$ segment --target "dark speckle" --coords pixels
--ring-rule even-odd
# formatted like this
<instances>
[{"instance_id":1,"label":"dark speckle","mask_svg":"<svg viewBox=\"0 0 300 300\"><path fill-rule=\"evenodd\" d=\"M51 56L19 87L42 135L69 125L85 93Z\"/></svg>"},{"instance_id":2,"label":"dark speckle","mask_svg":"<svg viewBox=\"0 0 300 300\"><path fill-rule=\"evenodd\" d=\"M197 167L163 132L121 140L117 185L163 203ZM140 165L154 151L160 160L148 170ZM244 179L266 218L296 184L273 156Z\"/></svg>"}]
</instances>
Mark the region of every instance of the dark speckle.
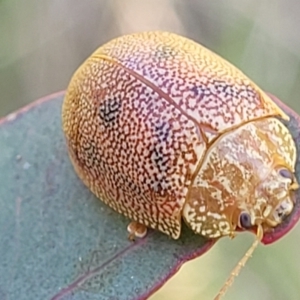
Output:
<instances>
[{"instance_id":1,"label":"dark speckle","mask_svg":"<svg viewBox=\"0 0 300 300\"><path fill-rule=\"evenodd\" d=\"M102 121L103 121L105 126L109 125L115 122L118 118L120 112L121 106L121 102L120 100L116 98L111 98L113 99L107 99L102 102L99 107L99 116Z\"/></svg>"},{"instance_id":2,"label":"dark speckle","mask_svg":"<svg viewBox=\"0 0 300 300\"><path fill-rule=\"evenodd\" d=\"M170 158L167 150L172 139L172 133L171 128L169 123L162 120L156 124L154 128L155 129L153 138L153 142L152 146L149 150L152 163L152 168L156 170L158 174L167 174L170 167ZM164 187L168 185L168 178L164 175L163 178L157 179L151 181L151 188L156 192L162 194L165 188Z\"/></svg>"},{"instance_id":3,"label":"dark speckle","mask_svg":"<svg viewBox=\"0 0 300 300\"><path fill-rule=\"evenodd\" d=\"M155 57L157 57L159 59L165 59L170 57L175 56L174 49L168 46L163 46L159 48L158 48L156 52L155 53Z\"/></svg>"},{"instance_id":4,"label":"dark speckle","mask_svg":"<svg viewBox=\"0 0 300 300\"><path fill-rule=\"evenodd\" d=\"M194 91L195 96L197 96L201 99L202 99L204 94L203 92L203 88L202 88L198 86L194 86L191 90L193 93Z\"/></svg>"},{"instance_id":5,"label":"dark speckle","mask_svg":"<svg viewBox=\"0 0 300 300\"><path fill-rule=\"evenodd\" d=\"M167 142L167 140L170 134L170 128L167 122L162 121L161 123L156 125L155 127L155 131L158 137L161 142Z\"/></svg>"}]
</instances>

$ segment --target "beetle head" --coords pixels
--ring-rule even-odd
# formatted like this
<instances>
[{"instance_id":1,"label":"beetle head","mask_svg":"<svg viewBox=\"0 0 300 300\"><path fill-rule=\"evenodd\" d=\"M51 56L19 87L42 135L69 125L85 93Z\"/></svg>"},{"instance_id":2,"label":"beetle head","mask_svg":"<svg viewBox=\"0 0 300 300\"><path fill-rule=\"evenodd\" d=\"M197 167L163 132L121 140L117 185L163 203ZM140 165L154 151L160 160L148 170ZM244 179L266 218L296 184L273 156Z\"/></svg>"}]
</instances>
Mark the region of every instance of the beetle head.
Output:
<instances>
[{"instance_id":1,"label":"beetle head","mask_svg":"<svg viewBox=\"0 0 300 300\"><path fill-rule=\"evenodd\" d=\"M244 216L242 214L239 223L239 227L242 228L247 229L249 223L251 223L250 227L262 224L264 231L268 231L272 228L282 223L282 222L292 211L294 207L294 191L300 187L295 176L292 171L287 167L278 166L272 169L266 177L267 178L261 178L261 183L257 185L255 190L256 206L249 208L248 212L243 212ZM251 221L247 223L246 214Z\"/></svg>"},{"instance_id":2,"label":"beetle head","mask_svg":"<svg viewBox=\"0 0 300 300\"><path fill-rule=\"evenodd\" d=\"M190 189L183 211L183 217L186 222L195 232L210 238L216 238L227 235L233 237L236 231L245 230L253 231L258 227L265 232L269 231L281 223L285 217L292 212L294 205L293 196L294 192L299 186L295 177L294 172L296 157L296 151L295 144L288 130L279 120L272 118L268 118L261 120L253 121L222 135L209 147L200 169Z\"/></svg>"}]
</instances>

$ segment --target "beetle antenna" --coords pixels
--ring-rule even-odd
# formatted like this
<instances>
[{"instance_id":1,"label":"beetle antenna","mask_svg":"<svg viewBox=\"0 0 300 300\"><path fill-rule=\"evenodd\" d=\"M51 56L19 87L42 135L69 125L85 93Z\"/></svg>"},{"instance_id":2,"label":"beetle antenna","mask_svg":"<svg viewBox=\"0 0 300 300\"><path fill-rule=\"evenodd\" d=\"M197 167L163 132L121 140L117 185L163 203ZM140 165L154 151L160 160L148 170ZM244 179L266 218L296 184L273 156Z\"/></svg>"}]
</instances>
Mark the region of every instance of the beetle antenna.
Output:
<instances>
[{"instance_id":1,"label":"beetle antenna","mask_svg":"<svg viewBox=\"0 0 300 300\"><path fill-rule=\"evenodd\" d=\"M245 254L232 271L229 277L217 295L214 299L215 300L220 300L225 294L229 288L233 283L236 276L237 277L238 276L242 268L244 267L248 260L252 255L254 251L261 241L263 237L263 230L261 225L258 225L256 238L252 245Z\"/></svg>"}]
</instances>

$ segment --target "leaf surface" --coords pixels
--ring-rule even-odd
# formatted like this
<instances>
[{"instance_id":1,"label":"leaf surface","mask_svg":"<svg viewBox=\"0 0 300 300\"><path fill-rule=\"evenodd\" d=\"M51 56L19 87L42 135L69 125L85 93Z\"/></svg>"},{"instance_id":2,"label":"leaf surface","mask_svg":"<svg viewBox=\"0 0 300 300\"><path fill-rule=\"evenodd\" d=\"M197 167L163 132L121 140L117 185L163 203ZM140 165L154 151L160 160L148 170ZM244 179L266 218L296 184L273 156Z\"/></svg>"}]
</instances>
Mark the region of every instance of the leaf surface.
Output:
<instances>
[{"instance_id":1,"label":"leaf surface","mask_svg":"<svg viewBox=\"0 0 300 300\"><path fill-rule=\"evenodd\" d=\"M69 160L61 127L61 107L63 99L63 91L42 99L23 109L0 120L0 254L1 258L0 271L0 299L74 299L145 299L166 282L180 267L183 263L206 252L214 243L196 235L184 226L181 238L176 241L158 232L150 231L146 238L131 243L127 238L128 219L116 213L92 195L77 177ZM296 224L300 216L300 192L298 190L296 208L290 217L279 227L264 237L264 244L272 243L285 234ZM291 117L288 126L297 142L298 152L300 154L300 118L287 107L278 102ZM300 183L300 161L298 156L297 177Z\"/></svg>"}]
</instances>

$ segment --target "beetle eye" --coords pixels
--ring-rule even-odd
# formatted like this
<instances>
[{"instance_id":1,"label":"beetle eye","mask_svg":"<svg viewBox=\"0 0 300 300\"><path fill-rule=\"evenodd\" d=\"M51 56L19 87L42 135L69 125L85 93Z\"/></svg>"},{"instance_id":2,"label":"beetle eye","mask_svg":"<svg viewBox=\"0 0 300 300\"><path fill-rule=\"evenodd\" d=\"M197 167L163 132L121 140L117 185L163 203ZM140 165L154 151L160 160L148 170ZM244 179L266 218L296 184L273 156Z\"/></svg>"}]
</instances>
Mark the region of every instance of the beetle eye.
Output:
<instances>
[{"instance_id":1,"label":"beetle eye","mask_svg":"<svg viewBox=\"0 0 300 300\"><path fill-rule=\"evenodd\" d=\"M241 228L248 229L252 227L251 220L251 219L250 215L246 212L242 212L240 215L239 219L240 225Z\"/></svg>"},{"instance_id":2,"label":"beetle eye","mask_svg":"<svg viewBox=\"0 0 300 300\"><path fill-rule=\"evenodd\" d=\"M281 168L279 171L279 174L283 177L288 179L293 180L293 176L294 177L292 172L289 170L285 168Z\"/></svg>"}]
</instances>

